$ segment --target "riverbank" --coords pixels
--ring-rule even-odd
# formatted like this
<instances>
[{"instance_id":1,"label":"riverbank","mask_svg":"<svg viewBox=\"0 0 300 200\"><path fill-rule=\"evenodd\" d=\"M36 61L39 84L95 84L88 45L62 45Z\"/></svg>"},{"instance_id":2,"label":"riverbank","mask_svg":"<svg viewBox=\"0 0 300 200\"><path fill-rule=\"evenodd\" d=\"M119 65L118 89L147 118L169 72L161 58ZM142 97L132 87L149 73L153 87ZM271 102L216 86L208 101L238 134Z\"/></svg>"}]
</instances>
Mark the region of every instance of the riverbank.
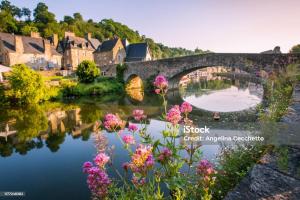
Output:
<instances>
[{"instance_id":1,"label":"riverbank","mask_svg":"<svg viewBox=\"0 0 300 200\"><path fill-rule=\"evenodd\" d=\"M264 198L277 199L300 199L300 177L299 173L300 165L299 161L300 159L300 145L282 145L275 148L270 152L263 156L255 166L250 170L245 178L230 192L228 194L225 200L252 199L260 199ZM281 121L288 125L296 124L300 122L300 80L294 88L292 99L292 102L288 108L287 114L282 117ZM293 134L298 134L300 137L299 132Z\"/></svg>"}]
</instances>

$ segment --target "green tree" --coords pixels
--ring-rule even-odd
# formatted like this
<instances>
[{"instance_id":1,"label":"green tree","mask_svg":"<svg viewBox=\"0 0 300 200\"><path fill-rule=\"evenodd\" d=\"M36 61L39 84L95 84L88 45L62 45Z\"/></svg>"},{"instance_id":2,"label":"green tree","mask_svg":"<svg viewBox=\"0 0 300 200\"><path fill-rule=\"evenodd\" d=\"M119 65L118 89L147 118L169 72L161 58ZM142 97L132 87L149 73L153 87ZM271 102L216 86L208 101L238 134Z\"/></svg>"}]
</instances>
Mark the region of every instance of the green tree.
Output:
<instances>
[{"instance_id":1,"label":"green tree","mask_svg":"<svg viewBox=\"0 0 300 200\"><path fill-rule=\"evenodd\" d=\"M15 33L18 31L17 22L12 15L8 12L4 10L0 12L0 32L4 32Z\"/></svg>"},{"instance_id":2,"label":"green tree","mask_svg":"<svg viewBox=\"0 0 300 200\"><path fill-rule=\"evenodd\" d=\"M27 21L31 21L31 10L28 8L23 7L21 11L23 16L25 16Z\"/></svg>"},{"instance_id":3,"label":"green tree","mask_svg":"<svg viewBox=\"0 0 300 200\"><path fill-rule=\"evenodd\" d=\"M300 44L293 46L291 50L289 51L292 53L300 53Z\"/></svg>"},{"instance_id":4,"label":"green tree","mask_svg":"<svg viewBox=\"0 0 300 200\"><path fill-rule=\"evenodd\" d=\"M90 83L94 81L100 74L100 70L96 65L95 63L91 61L86 60L84 61L83 61L79 64L77 69L76 71L76 75L77 75L80 82L86 83Z\"/></svg>"},{"instance_id":5,"label":"green tree","mask_svg":"<svg viewBox=\"0 0 300 200\"><path fill-rule=\"evenodd\" d=\"M26 25L25 26L21 28L21 32L23 36L24 35L30 36L31 32L38 32L38 28L32 25L28 24Z\"/></svg>"},{"instance_id":6,"label":"green tree","mask_svg":"<svg viewBox=\"0 0 300 200\"><path fill-rule=\"evenodd\" d=\"M42 76L24 64L17 64L12 67L13 69L11 74L8 79L11 86L11 89L8 94L11 98L16 99L18 103L23 104L35 104L39 103L43 99L45 95L46 87L42 78Z\"/></svg>"}]
</instances>

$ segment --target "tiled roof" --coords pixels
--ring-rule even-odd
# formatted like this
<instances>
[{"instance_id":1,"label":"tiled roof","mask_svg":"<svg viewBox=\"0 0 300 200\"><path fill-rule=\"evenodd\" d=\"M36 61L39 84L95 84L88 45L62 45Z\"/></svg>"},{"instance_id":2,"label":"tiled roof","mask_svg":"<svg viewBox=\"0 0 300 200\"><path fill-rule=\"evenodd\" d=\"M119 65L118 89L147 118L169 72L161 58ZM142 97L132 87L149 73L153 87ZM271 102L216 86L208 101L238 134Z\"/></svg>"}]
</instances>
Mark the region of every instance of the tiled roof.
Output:
<instances>
[{"instance_id":1,"label":"tiled roof","mask_svg":"<svg viewBox=\"0 0 300 200\"><path fill-rule=\"evenodd\" d=\"M25 36L21 36L23 44L24 52L25 53L40 54L44 54L44 47L43 38L36 38ZM9 51L10 52L15 52L14 36L15 37L13 34L5 33L1 33L0 31L0 37L3 42L5 49ZM54 46L51 46L51 51L53 55L61 55L56 50Z\"/></svg>"},{"instance_id":2,"label":"tiled roof","mask_svg":"<svg viewBox=\"0 0 300 200\"><path fill-rule=\"evenodd\" d=\"M147 43L135 43L128 45L126 54L126 61L141 61L146 58L148 46Z\"/></svg>"}]
</instances>

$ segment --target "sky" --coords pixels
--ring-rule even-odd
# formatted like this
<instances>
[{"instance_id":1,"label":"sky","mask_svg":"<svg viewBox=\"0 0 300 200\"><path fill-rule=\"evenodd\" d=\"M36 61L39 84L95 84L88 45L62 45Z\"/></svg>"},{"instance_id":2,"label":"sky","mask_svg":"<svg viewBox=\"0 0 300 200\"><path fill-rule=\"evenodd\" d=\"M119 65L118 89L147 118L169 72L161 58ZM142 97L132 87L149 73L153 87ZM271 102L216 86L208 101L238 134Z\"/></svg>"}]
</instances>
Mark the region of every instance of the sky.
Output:
<instances>
[{"instance_id":1,"label":"sky","mask_svg":"<svg viewBox=\"0 0 300 200\"><path fill-rule=\"evenodd\" d=\"M271 49L280 45L282 52L288 52L291 47L300 43L300 0L43 0L10 0L12 4L22 7L27 7L33 10L38 2L43 2L47 4L51 12L55 13L57 19L62 20L64 15L71 15L76 12L80 12L86 20L91 18L95 21L100 21L105 18L111 18L126 25L142 34L168 46L173 47L182 47L193 50L197 47L204 50L210 50L216 52L229 52L256 53Z\"/></svg>"}]
</instances>

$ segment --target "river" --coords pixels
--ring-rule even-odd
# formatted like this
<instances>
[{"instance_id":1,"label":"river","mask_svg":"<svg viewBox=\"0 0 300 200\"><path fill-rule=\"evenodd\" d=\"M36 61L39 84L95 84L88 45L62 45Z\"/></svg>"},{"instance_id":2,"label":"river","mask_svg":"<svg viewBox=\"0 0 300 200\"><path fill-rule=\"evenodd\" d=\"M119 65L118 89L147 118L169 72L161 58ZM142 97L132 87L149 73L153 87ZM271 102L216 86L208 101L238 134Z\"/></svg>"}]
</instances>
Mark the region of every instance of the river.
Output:
<instances>
[{"instance_id":1,"label":"river","mask_svg":"<svg viewBox=\"0 0 300 200\"><path fill-rule=\"evenodd\" d=\"M119 113L122 118L127 120L134 109L144 109L149 119L148 129L153 137L160 138L160 132L166 124L159 119L162 111L161 100L157 95L144 93L138 90L132 90L127 96L113 96L93 97L69 100L62 102L47 102L41 105L23 109L11 108L13 109L0 110L0 129L1 133L0 142L0 187L2 191L21 191L26 193L26 199L36 200L71 199L88 199L90 195L86 182L86 175L82 173L82 163L88 160L92 160L96 153L95 140L93 129L95 122L108 113ZM255 121L257 117L256 106L260 104L263 98L262 85L244 80L220 78L209 80L201 80L187 84L186 86L168 93L169 105L181 104L185 100L194 106L190 117L197 126L207 125L215 132L229 133L240 131L248 131L234 125L240 123L250 123ZM114 163L117 167L130 159L125 155L121 144L114 134L104 132L108 146L114 146L114 152L115 158ZM211 160L215 159L220 149L218 144L201 146L203 157ZM213 112L220 112L220 120L216 121L213 118ZM113 171L109 170L109 176L114 177ZM3 134L8 127L8 135Z\"/></svg>"}]
</instances>

